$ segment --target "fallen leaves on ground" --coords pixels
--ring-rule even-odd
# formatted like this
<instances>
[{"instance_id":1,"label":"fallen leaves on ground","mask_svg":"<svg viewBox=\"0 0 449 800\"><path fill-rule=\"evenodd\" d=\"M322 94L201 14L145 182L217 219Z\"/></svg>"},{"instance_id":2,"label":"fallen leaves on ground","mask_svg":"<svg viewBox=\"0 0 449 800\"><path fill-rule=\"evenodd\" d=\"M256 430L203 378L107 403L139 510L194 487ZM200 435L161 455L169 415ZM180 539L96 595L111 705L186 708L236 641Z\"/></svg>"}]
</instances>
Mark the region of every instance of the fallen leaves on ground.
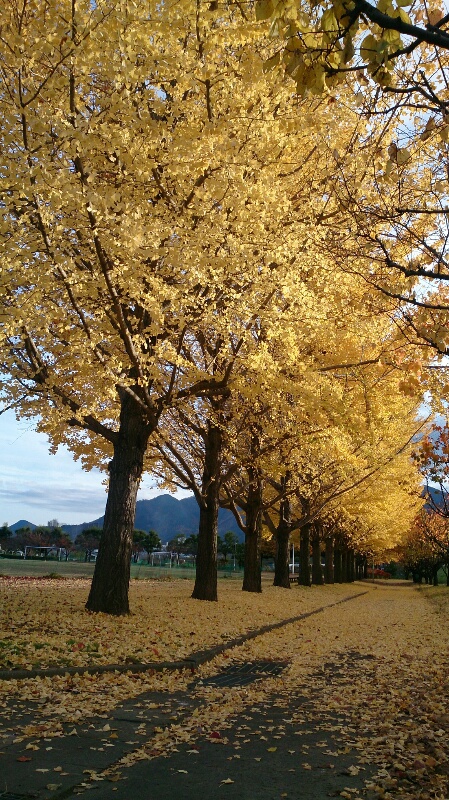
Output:
<instances>
[{"instance_id":1,"label":"fallen leaves on ground","mask_svg":"<svg viewBox=\"0 0 449 800\"><path fill-rule=\"evenodd\" d=\"M132 581L130 587L131 616L117 617L99 613L89 613L84 609L90 582L83 579L45 580L0 576L1 615L0 620L0 669L28 669L52 666L81 666L181 660L197 650L218 644L258 627L309 611L358 591L352 586L325 587L318 591L296 587L290 592L267 585L263 595L242 593L240 585L226 584L221 587L219 604L202 602L191 598L192 585L190 581L163 582L151 581Z\"/></svg>"},{"instance_id":2,"label":"fallen leaves on ground","mask_svg":"<svg viewBox=\"0 0 449 800\"><path fill-rule=\"evenodd\" d=\"M223 643L250 630L331 604L360 591L360 587L347 586L323 587L318 590L295 587L289 591L265 585L263 594L243 593L237 583L220 585L220 603L201 602L190 597L193 585L191 581L162 582L154 581L133 581L129 589L133 615L120 618L84 611L90 582L80 578L49 581L3 577L0 581L0 657L0 668L31 668L35 666L85 666L93 664L125 664L130 660L148 662L181 659L195 651ZM80 674L0 681L0 715L11 716L11 710L7 702L14 698L37 705L42 716L51 719L40 732L33 726L22 726L27 735L45 736L62 735L58 719L76 724L86 718L106 713L121 701L149 690L172 692L185 689L193 677L189 669L181 672ZM73 642L84 643L84 648L73 649ZM220 664L230 657L228 651L221 657Z\"/></svg>"},{"instance_id":3,"label":"fallen leaves on ground","mask_svg":"<svg viewBox=\"0 0 449 800\"><path fill-rule=\"evenodd\" d=\"M267 757L275 758L279 740L285 735L284 726L264 726L248 732L244 724L245 714L274 704L285 711L285 724L296 729L299 750L288 751L292 766L315 769L316 752L333 758L328 769L334 769L341 755L350 760L344 775L367 789L369 798L416 800L445 800L449 795L448 639L449 595L438 589L425 592L439 603L436 607L427 601L425 594L408 587L365 587L369 593L320 614L265 634L221 655L202 667L198 676L208 677L233 660L242 662L270 658L292 662L282 675L265 679L245 687L221 688L197 682L188 694L192 707L167 725L145 734L141 745L120 760L116 769L124 770L138 760L160 758L185 747L186 766L203 739L221 746L229 753L240 750L255 737L264 742L265 759L255 758L263 770ZM165 673L154 675L106 675L7 682L7 690L20 692L24 698L48 697L41 714L59 714L62 703L67 719L83 708L82 714L97 713L116 705L121 697L132 697L149 688L164 689L169 702L171 693L184 689L193 676L183 673ZM270 591L255 597L231 590L223 592L225 604L194 604L201 633L196 640L198 650L230 634L271 621L334 602L347 594L360 592L361 586L328 587L324 590ZM158 587L159 628L168 643L172 632L181 637L183 630L193 630L188 587ZM136 636L144 647L146 625L138 615L126 620L138 629ZM321 733L314 750L301 745L301 737L313 730ZM356 797L355 789L344 786L341 796ZM293 711L291 699L300 695L304 703ZM101 774L114 780L115 768ZM230 732L237 719L239 724L236 737ZM170 616L179 602L176 621ZM111 620L112 631L121 621ZM42 725L49 737L48 720ZM93 622L100 615L86 615ZM154 608L146 613L155 616ZM29 735L42 735L38 730Z\"/></svg>"},{"instance_id":4,"label":"fallen leaves on ground","mask_svg":"<svg viewBox=\"0 0 449 800\"><path fill-rule=\"evenodd\" d=\"M313 617L284 629L271 632L236 649L232 656L240 662L270 656L282 659L291 658L291 665L282 676L270 677L249 687L221 689L208 686L198 686L194 693L205 702L191 717L158 733L141 748L122 759L121 766L129 766L139 759L167 756L182 742L192 743L218 729L226 743L239 749L244 745L226 740L225 732L248 709L270 707L273 697L286 712L286 722L296 725L300 736L313 730L326 731L342 743L340 749L328 753L336 758L350 755L355 762L345 769L345 774L364 785L370 798L419 800L447 800L449 787L449 715L447 701L449 689L447 624L425 599L412 589L382 587L345 605L329 609L320 617L319 634ZM213 674L229 661L221 656L201 669L204 676ZM291 698L299 694L306 701L301 710L290 715ZM308 762L300 761L303 769L313 769L313 752L304 747ZM356 789L346 786L340 796L354 798ZM363 772L368 768L375 777L364 779ZM445 608L449 617L449 592ZM326 747L326 740L315 746ZM279 728L270 735L283 733Z\"/></svg>"}]
</instances>

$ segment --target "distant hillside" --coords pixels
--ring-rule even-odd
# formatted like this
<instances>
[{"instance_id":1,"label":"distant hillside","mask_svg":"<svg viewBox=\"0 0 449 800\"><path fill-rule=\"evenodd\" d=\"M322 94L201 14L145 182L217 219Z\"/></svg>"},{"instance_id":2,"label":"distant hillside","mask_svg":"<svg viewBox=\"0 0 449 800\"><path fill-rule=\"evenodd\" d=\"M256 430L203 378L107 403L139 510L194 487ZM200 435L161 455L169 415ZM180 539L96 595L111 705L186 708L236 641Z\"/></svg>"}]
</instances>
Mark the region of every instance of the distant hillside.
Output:
<instances>
[{"instance_id":1,"label":"distant hillside","mask_svg":"<svg viewBox=\"0 0 449 800\"><path fill-rule=\"evenodd\" d=\"M199 517L199 508L194 496L179 500L168 494L164 494L149 500L141 500L137 502L136 509L135 528L147 531L151 529L158 533L164 544L178 534L190 535L198 533ZM243 535L236 523L233 514L229 510L219 509L219 534L222 535L228 531L232 531L238 535L240 540L243 540ZM90 527L103 527L104 516L95 520L76 525L62 525L62 529L73 539L83 530Z\"/></svg>"},{"instance_id":2,"label":"distant hillside","mask_svg":"<svg viewBox=\"0 0 449 800\"><path fill-rule=\"evenodd\" d=\"M158 533L163 543L167 542L178 534L190 535L198 533L199 517L199 510L197 502L193 496L179 500L169 494L164 494L149 500L141 500L137 502L136 509L135 528L147 531L152 529ZM229 510L219 509L219 534L223 536L228 531L232 531L243 541L243 534L238 527L232 514ZM104 516L100 518L77 525L62 524L62 529L73 539L86 528L103 526ZM435 487L429 487L434 503L438 506L444 505L441 491ZM27 527L34 529L36 525L26 520L21 520L8 527L13 531Z\"/></svg>"},{"instance_id":3,"label":"distant hillside","mask_svg":"<svg viewBox=\"0 0 449 800\"><path fill-rule=\"evenodd\" d=\"M439 508L443 508L446 502L447 506L449 503L449 498L445 489L444 493L444 497L440 489L439 489L434 486L429 486L429 493L431 497L432 502L426 504L429 508L433 504Z\"/></svg>"},{"instance_id":4,"label":"distant hillside","mask_svg":"<svg viewBox=\"0 0 449 800\"><path fill-rule=\"evenodd\" d=\"M14 532L22 528L28 528L31 530L35 529L37 526L34 524L25 520L19 520L19 521L13 524L8 526L10 530Z\"/></svg>"}]
</instances>

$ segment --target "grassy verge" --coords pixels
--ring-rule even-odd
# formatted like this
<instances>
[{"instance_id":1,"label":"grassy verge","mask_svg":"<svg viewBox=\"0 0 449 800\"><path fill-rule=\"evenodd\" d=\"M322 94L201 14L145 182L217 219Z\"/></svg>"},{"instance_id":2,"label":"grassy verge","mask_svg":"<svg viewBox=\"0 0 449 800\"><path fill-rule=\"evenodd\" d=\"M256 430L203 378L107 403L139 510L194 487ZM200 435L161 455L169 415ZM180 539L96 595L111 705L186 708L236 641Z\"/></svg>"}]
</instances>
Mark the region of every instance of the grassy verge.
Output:
<instances>
[{"instance_id":1,"label":"grassy verge","mask_svg":"<svg viewBox=\"0 0 449 800\"><path fill-rule=\"evenodd\" d=\"M63 577L80 578L91 578L93 574L95 563L55 561L14 559L0 559L0 576L23 576L38 577L53 574ZM131 564L131 579L143 580L168 579L172 580L185 579L193 580L195 576L195 570L190 567L153 567L146 564ZM228 570L219 570L219 579L241 580L243 572Z\"/></svg>"},{"instance_id":2,"label":"grassy verge","mask_svg":"<svg viewBox=\"0 0 449 800\"><path fill-rule=\"evenodd\" d=\"M423 585L419 587L420 593L430 601L436 611L439 613L449 617L449 588L445 586L440 586L436 587Z\"/></svg>"}]
</instances>

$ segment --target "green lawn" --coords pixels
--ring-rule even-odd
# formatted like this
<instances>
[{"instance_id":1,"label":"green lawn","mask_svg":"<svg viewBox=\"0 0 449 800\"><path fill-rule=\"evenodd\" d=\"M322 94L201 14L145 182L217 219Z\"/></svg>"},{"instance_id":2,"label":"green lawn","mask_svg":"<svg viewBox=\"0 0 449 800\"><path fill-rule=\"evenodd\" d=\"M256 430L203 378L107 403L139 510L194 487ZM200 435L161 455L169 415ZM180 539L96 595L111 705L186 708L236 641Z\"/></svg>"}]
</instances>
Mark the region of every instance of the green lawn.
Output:
<instances>
[{"instance_id":1,"label":"green lawn","mask_svg":"<svg viewBox=\"0 0 449 800\"><path fill-rule=\"evenodd\" d=\"M70 562L51 560L47 561L43 560L5 559L0 559L0 575L11 576L31 576L38 577L54 573L59 576L77 578L92 577L95 564L75 561ZM196 571L191 567L152 567L145 564L131 564L131 578L141 580L158 579L162 578L173 579L193 579ZM241 579L243 573L238 570L219 570L218 578L235 579Z\"/></svg>"}]
</instances>

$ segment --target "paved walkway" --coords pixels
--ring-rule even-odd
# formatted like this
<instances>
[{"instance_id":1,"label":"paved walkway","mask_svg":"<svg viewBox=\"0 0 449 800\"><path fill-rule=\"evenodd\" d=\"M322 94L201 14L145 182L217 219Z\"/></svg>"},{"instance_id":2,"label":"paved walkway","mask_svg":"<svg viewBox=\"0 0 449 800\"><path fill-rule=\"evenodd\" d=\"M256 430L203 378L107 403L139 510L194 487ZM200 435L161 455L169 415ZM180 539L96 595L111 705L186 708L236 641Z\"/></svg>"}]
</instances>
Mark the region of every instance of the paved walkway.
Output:
<instances>
[{"instance_id":1,"label":"paved walkway","mask_svg":"<svg viewBox=\"0 0 449 800\"><path fill-rule=\"evenodd\" d=\"M151 800L199 800L215 800L217 795L234 800L270 800L284 797L305 800L318 800L338 796L345 789L361 788L366 772L352 777L349 771L357 754L344 737L329 730L329 716L315 717L313 726L305 719L308 701L300 692L290 697L271 693L263 701L228 719L225 728L210 731L194 724L195 716L207 717L207 701L195 697L195 682L191 692L175 694L148 693L124 704L106 717L91 719L79 726L63 725L59 735L54 735L54 726L48 725L51 735L42 739L44 722L29 712L29 704L23 706L21 723L36 724L35 733L17 741L13 731L2 743L0 799L17 800L23 796L54 800L74 797L88 790L92 800L144 798ZM159 740L164 729L171 734L166 751ZM233 687L223 687L221 702L226 702L226 695ZM151 746L155 731L159 736L158 749ZM257 683L260 688L269 680L258 678ZM189 741L181 741L187 734Z\"/></svg>"}]
</instances>

